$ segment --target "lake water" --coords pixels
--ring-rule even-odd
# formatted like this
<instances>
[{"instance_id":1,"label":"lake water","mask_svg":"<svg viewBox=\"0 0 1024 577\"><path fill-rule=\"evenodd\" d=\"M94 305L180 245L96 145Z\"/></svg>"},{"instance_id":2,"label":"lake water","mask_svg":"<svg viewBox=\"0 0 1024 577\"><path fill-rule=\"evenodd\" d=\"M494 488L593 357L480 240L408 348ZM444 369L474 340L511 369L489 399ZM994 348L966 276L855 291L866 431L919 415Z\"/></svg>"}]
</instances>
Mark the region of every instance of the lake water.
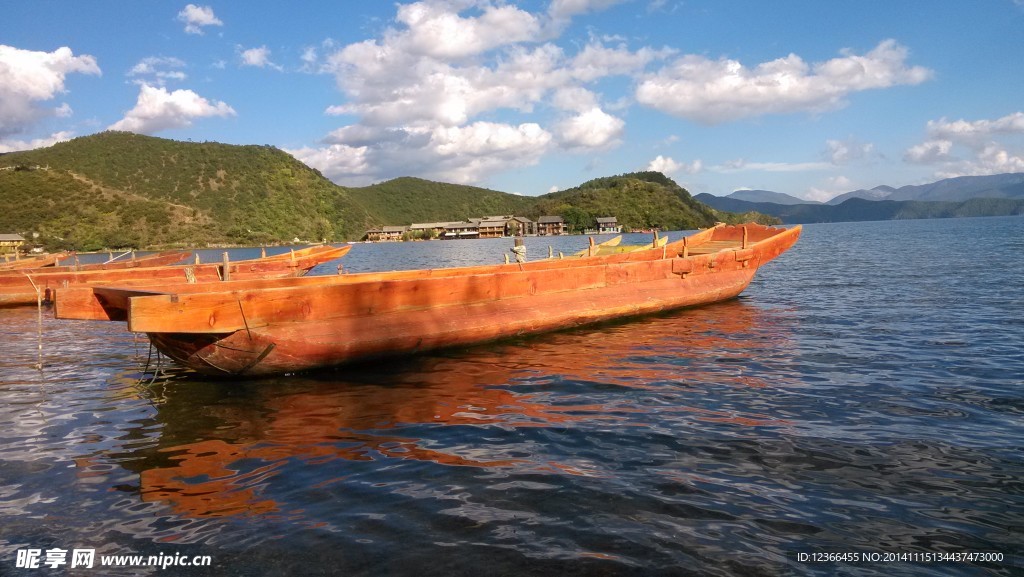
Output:
<instances>
[{"instance_id":1,"label":"lake water","mask_svg":"<svg viewBox=\"0 0 1024 577\"><path fill-rule=\"evenodd\" d=\"M118 324L41 320L34 309L0 310L0 575L437 575L1023 575L1024 562L1024 217L806 225L797 246L764 268L740 299L693 310L366 366L249 382L211 381L166 365L155 375L147 343ZM511 240L358 245L340 262L353 271L500 261ZM209 556L209 567L69 569L72 549L92 549L100 555ZM18 553L37 548L42 557L55 549L69 550L66 566L18 569ZM529 257L546 256L548 239L528 239ZM559 239L554 251L583 249L584 238ZM339 263L328 263L316 272L333 273Z\"/></svg>"}]
</instances>

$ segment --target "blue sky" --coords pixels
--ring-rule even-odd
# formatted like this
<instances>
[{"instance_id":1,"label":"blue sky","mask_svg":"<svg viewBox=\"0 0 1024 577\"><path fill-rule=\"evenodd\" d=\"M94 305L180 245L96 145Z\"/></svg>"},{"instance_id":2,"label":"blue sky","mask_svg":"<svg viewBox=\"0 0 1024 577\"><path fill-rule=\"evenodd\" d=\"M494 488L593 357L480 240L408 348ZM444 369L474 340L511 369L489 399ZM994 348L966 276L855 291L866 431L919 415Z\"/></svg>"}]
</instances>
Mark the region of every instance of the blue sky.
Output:
<instances>
[{"instance_id":1,"label":"blue sky","mask_svg":"<svg viewBox=\"0 0 1024 577\"><path fill-rule=\"evenodd\" d=\"M259 0L210 2L18 0L5 6L0 31L0 152L32 148L112 128L175 139L278 146L343 185L364 185L405 175L532 195L571 187L596 177L649 169L664 172L691 191L723 195L742 188L770 189L820 201L853 189L925 183L946 177L1024 171L1024 0L932 1L740 1L614 0L357 2L311 1L292 3Z\"/></svg>"}]
</instances>

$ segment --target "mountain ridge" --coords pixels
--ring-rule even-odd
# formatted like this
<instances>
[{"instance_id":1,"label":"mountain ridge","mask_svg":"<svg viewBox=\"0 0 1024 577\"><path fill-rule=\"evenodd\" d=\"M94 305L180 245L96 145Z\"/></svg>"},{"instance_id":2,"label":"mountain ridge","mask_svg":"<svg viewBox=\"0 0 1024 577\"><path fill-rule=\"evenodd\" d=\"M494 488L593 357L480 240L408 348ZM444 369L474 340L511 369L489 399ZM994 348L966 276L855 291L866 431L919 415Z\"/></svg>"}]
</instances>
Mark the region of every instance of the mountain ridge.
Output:
<instances>
[{"instance_id":1,"label":"mountain ridge","mask_svg":"<svg viewBox=\"0 0 1024 577\"><path fill-rule=\"evenodd\" d=\"M276 244L298 240L311 242L360 239L366 230L379 226L456 220L500 214L515 214L535 218L543 214L563 216L575 230L589 229L591 217L616 216L626 229L650 228L687 229L710 226L716 221L759 220L766 223L778 223L772 216L728 214L702 205L674 181L660 173L634 173L596 179L569 190L532 197L474 187L403 177L365 187L341 187L284 151L265 145L232 145L213 142L184 142L123 132L107 131L66 141L42 149L0 154L0 194L8 208L0 213L0 232L16 232L50 249L97 250L101 248Z\"/></svg>"}]
</instances>

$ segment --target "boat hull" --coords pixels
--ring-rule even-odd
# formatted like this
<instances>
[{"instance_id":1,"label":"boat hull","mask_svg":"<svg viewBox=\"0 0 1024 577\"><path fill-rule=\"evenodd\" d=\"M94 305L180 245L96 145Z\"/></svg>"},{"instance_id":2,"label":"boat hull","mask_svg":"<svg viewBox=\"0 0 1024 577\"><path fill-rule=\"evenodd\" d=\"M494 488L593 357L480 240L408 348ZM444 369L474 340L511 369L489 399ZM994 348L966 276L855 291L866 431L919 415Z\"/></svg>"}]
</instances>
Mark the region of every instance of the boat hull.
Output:
<instances>
[{"instance_id":1,"label":"boat hull","mask_svg":"<svg viewBox=\"0 0 1024 577\"><path fill-rule=\"evenodd\" d=\"M155 347L178 363L206 374L240 376L263 376L296 372L360 361L412 354L582 326L620 318L643 315L718 302L738 296L751 282L755 269L751 267L711 275L696 275L686 279L670 278L647 282L484 302L463 306L451 306L279 324L239 330L227 334L209 333L152 333L148 335Z\"/></svg>"},{"instance_id":2,"label":"boat hull","mask_svg":"<svg viewBox=\"0 0 1024 577\"><path fill-rule=\"evenodd\" d=\"M0 273L0 308L34 305L40 302L50 304L57 290L70 287L99 286L108 285L133 286L218 283L228 278L241 279L264 279L302 276L319 264L345 255L352 247L318 247L293 253L240 261L186 265L164 265L102 269L64 270L17 271Z\"/></svg>"}]
</instances>

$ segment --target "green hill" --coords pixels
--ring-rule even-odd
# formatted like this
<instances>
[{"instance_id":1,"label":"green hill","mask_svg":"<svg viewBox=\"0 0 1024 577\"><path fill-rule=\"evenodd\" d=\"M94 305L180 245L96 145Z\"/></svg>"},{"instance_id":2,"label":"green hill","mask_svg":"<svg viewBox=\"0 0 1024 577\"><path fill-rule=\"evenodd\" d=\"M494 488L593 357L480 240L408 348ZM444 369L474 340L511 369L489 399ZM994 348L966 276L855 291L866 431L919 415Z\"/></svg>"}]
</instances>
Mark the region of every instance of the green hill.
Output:
<instances>
[{"instance_id":1,"label":"green hill","mask_svg":"<svg viewBox=\"0 0 1024 577\"><path fill-rule=\"evenodd\" d=\"M10 215L0 215L0 230L34 230L45 238L64 239L68 245L83 249L97 248L95 241L112 243L110 225L131 230L128 240L141 246L175 244L198 245L210 243L267 243L297 238L311 240L342 238L356 235L371 216L343 190L283 151L268 146L237 146L214 143L187 143L121 132L104 132L39 149L0 156L0 166L45 167L44 171L3 171L0 175L0 193L5 197L23 194L24 177L11 179L9 175L30 172L54 173L53 178L30 178L36 186L34 198L45 202L32 220L12 219ZM87 221L72 231L64 223L80 212L88 215L94 208L104 214L115 210L117 217L100 218L92 227ZM71 179L85 186L58 187ZM94 206L98 197L102 199L101 207Z\"/></svg>"},{"instance_id":2,"label":"green hill","mask_svg":"<svg viewBox=\"0 0 1024 577\"><path fill-rule=\"evenodd\" d=\"M476 187L435 182L411 177L403 177L366 187L348 189L350 194L378 220L378 224L402 225L418 222L432 222L455 221L488 215L525 214L536 204L537 199Z\"/></svg>"},{"instance_id":3,"label":"green hill","mask_svg":"<svg viewBox=\"0 0 1024 577\"><path fill-rule=\"evenodd\" d=\"M545 195L539 198L534 216L542 214L557 214L563 216L574 231L579 232L592 226L593 218L615 216L626 229L638 229L659 228L666 230L692 229L710 226L720 219L714 210L694 200L688 192L663 174L656 172L640 172L592 180L574 188Z\"/></svg>"},{"instance_id":4,"label":"green hill","mask_svg":"<svg viewBox=\"0 0 1024 577\"><path fill-rule=\"evenodd\" d=\"M694 200L687 191L660 173L636 173L594 180L572 189L537 197L522 196L474 187L403 178L361 188L340 187L288 154L274 147L182 142L121 132L102 132L41 149L0 155L0 196L6 208L0 212L0 232L15 232L28 238L37 232L38 242L52 249L96 250L101 248L267 244L280 242L359 239L368 227L457 220L490 215L515 214L527 216L562 215L578 229L590 227L589 217L615 216L628 228L690 229L709 225L717 220L734 221L738 216L718 212Z\"/></svg>"}]
</instances>

